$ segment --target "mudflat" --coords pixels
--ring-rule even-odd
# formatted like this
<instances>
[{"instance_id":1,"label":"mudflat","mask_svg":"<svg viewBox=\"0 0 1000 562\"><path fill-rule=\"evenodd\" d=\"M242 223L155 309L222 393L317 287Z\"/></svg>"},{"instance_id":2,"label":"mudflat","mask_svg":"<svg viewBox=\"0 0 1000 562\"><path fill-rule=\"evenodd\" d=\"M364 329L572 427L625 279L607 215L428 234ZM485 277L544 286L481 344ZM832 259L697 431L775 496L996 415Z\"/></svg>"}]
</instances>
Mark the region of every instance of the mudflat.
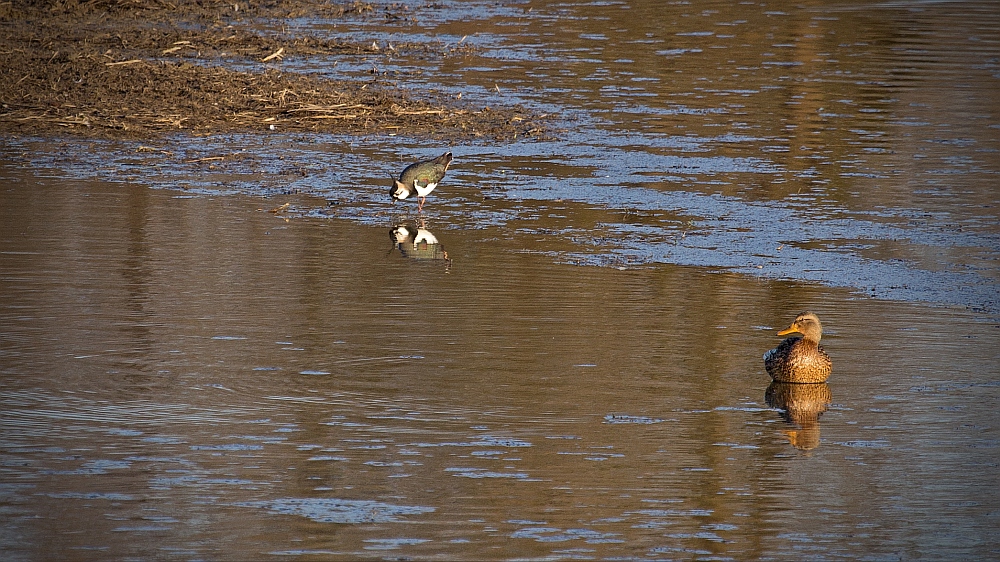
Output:
<instances>
[{"instance_id":1,"label":"mudflat","mask_svg":"<svg viewBox=\"0 0 1000 562\"><path fill-rule=\"evenodd\" d=\"M352 18L410 19L417 25L419 16L403 5L375 5L363 2L334 3L312 0L234 1L230 2L143 0L26 0L0 3L0 134L75 134L101 138L142 138L180 131L205 134L267 130L361 134L395 133L425 137L512 139L545 135L545 115L535 115L521 107L473 106L455 96L433 91L408 92L403 77L386 75L374 64L365 77L354 80L334 80L319 74L282 71L282 61L290 57L326 58L332 66L341 58L365 56L476 57L475 48L460 42L381 44L371 40L341 41L298 33L293 36L274 31L274 22L308 17L334 21Z\"/></svg>"}]
</instances>

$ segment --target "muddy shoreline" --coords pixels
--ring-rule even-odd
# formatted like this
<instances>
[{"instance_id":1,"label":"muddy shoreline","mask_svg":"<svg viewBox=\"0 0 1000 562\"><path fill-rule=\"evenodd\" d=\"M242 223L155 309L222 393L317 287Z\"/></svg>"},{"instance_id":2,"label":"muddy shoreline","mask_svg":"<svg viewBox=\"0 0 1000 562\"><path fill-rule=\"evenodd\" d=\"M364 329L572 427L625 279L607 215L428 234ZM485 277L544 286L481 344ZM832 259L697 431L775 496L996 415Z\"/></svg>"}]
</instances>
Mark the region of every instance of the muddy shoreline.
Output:
<instances>
[{"instance_id":1,"label":"muddy shoreline","mask_svg":"<svg viewBox=\"0 0 1000 562\"><path fill-rule=\"evenodd\" d=\"M149 138L182 131L197 135L265 130L346 134L398 134L426 138L477 138L503 140L546 135L545 116L534 115L523 108L474 106L448 95L429 91L418 98L404 91L397 77L387 77L374 65L366 78L349 81L328 79L320 75L282 71L282 60L302 55L335 61L350 57L476 57L475 49L464 44L379 44L375 42L340 42L318 37L268 35L262 22L306 16L329 19L370 18L417 23L421 14L402 5L375 5L362 2L332 3L313 0L281 0L251 4L200 1L173 3L157 0L30 1L0 3L0 62L5 78L0 84L0 135L73 135L101 138Z\"/></svg>"}]
</instances>

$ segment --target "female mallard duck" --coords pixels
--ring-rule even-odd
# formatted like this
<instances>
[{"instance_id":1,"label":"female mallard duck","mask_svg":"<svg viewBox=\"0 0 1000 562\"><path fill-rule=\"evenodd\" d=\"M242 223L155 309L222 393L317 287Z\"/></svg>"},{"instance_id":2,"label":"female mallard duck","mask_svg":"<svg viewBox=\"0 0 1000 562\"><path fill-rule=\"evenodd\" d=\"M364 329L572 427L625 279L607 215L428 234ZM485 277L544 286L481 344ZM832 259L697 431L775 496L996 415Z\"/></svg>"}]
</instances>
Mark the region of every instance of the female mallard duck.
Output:
<instances>
[{"instance_id":1,"label":"female mallard duck","mask_svg":"<svg viewBox=\"0 0 1000 562\"><path fill-rule=\"evenodd\" d=\"M765 368L773 380L781 382L800 383L821 383L826 381L831 374L832 362L830 358L819 344L822 334L822 326L817 316L811 312L803 312L797 316L789 328L777 333L782 336L793 333L801 333L803 337L794 337L786 339L775 348L764 354Z\"/></svg>"}]
</instances>

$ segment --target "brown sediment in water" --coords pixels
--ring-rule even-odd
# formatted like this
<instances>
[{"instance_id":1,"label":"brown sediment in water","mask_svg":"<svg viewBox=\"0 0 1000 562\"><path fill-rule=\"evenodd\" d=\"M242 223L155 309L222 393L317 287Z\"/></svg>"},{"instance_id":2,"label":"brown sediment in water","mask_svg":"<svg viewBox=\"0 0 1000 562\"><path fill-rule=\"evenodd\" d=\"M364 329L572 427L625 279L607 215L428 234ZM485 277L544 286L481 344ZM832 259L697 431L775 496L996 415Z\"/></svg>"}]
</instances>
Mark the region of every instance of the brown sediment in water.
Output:
<instances>
[{"instance_id":1,"label":"brown sediment in water","mask_svg":"<svg viewBox=\"0 0 1000 562\"><path fill-rule=\"evenodd\" d=\"M405 5L376 6L362 2L335 4L314 0L276 0L259 2L194 0L172 3L165 0L26 0L0 3L0 134L45 135L69 133L101 138L142 138L180 131L203 134L268 130L354 134L397 134L430 137L511 139L544 135L544 118L517 107L473 107L443 93L415 99L373 67L367 78L349 81L280 70L283 57L324 57L334 65L338 58L379 55L435 57L475 56L473 49L463 44L387 44L342 42L307 36L286 37L262 33L260 21L307 16L336 20L363 17L397 21L415 18Z\"/></svg>"}]
</instances>

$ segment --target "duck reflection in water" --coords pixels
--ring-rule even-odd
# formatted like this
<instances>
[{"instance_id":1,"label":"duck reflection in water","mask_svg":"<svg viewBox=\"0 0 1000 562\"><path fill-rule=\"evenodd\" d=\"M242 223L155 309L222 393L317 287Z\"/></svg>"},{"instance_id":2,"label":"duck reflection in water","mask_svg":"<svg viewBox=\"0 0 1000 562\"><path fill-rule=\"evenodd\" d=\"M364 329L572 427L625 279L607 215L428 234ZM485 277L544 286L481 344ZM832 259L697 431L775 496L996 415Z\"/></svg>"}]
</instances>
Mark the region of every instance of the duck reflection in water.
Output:
<instances>
[{"instance_id":1,"label":"duck reflection in water","mask_svg":"<svg viewBox=\"0 0 1000 562\"><path fill-rule=\"evenodd\" d=\"M780 410L782 418L797 428L782 431L796 449L807 451L816 448L820 442L820 427L819 416L826 411L832 400L831 389L827 383L790 383L773 381L768 387L765 393L765 401L768 406Z\"/></svg>"},{"instance_id":2,"label":"duck reflection in water","mask_svg":"<svg viewBox=\"0 0 1000 562\"><path fill-rule=\"evenodd\" d=\"M450 260L447 252L432 232L426 228L426 223L422 220L419 224L415 222L395 224L390 230L389 236L394 248L389 250L398 248L402 257L418 260L445 260L450 266Z\"/></svg>"}]
</instances>

